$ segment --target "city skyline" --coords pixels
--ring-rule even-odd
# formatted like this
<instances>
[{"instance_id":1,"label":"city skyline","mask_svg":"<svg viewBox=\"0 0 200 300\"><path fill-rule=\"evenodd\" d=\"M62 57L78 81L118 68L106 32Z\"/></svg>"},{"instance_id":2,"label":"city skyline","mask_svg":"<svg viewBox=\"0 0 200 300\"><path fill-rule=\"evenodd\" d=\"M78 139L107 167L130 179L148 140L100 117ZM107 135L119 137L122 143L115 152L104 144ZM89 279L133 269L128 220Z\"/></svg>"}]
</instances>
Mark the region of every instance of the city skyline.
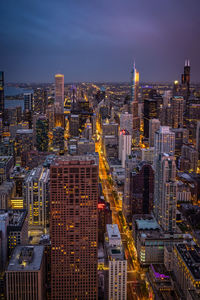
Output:
<instances>
[{"instance_id":1,"label":"city skyline","mask_svg":"<svg viewBox=\"0 0 200 300\"><path fill-rule=\"evenodd\" d=\"M179 75L185 59L190 59L192 67L191 72L191 81L198 82L198 71L200 64L198 57L200 46L198 38L200 31L198 16L200 5L199 1L195 0L191 6L187 1L175 2L170 0L165 6L157 0L149 2L145 1L135 2L127 0L125 4L120 1L113 1L97 3L87 1L83 3L79 1L65 3L61 1L55 3L51 1L36 2L28 4L23 0L16 4L11 2L2 4L0 15L1 23L0 29L1 37L1 45L0 52L1 58L0 69L4 70L8 82L52 82L54 73L64 73L66 82L80 81L93 81L120 82L129 81L131 75L126 70L131 70L131 66L135 60L141 75L141 81L167 81L180 80Z\"/></svg>"}]
</instances>

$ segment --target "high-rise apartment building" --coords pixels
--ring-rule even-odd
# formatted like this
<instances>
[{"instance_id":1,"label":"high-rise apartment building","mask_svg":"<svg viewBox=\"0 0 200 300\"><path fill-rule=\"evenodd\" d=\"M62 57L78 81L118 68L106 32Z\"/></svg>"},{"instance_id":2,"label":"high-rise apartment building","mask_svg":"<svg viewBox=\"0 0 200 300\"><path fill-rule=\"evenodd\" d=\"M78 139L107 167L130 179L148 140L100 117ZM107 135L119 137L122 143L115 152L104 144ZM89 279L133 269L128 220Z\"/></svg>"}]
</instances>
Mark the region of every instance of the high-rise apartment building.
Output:
<instances>
[{"instance_id":1,"label":"high-rise apartment building","mask_svg":"<svg viewBox=\"0 0 200 300\"><path fill-rule=\"evenodd\" d=\"M107 231L105 237L105 245L107 257L108 271L108 280L105 284L109 286L106 288L108 299L122 300L127 300L127 261L126 261L122 242L119 230L117 224L109 224L106 225Z\"/></svg>"},{"instance_id":2,"label":"high-rise apartment building","mask_svg":"<svg viewBox=\"0 0 200 300\"><path fill-rule=\"evenodd\" d=\"M124 190L122 207L123 213L128 223L132 222L132 218L131 203L131 187L130 189L131 181L131 173L133 170L133 169L137 167L138 162L136 157L128 157L126 161L125 162L125 177L126 179L124 183Z\"/></svg>"},{"instance_id":3,"label":"high-rise apartment building","mask_svg":"<svg viewBox=\"0 0 200 300\"><path fill-rule=\"evenodd\" d=\"M39 167L32 170L27 176L24 183L24 205L28 211L28 216L29 226L32 228L39 228L46 229L49 223L49 191L50 171L48 168Z\"/></svg>"},{"instance_id":4,"label":"high-rise apartment building","mask_svg":"<svg viewBox=\"0 0 200 300\"><path fill-rule=\"evenodd\" d=\"M132 135L133 129L133 118L132 114L131 114L127 112L123 113L120 116L120 130L126 129L129 133L130 134Z\"/></svg>"},{"instance_id":5,"label":"high-rise apartment building","mask_svg":"<svg viewBox=\"0 0 200 300\"><path fill-rule=\"evenodd\" d=\"M33 130L31 129L19 129L16 131L15 144L15 148L16 162L17 162L21 163L22 159L22 156L23 152L29 151L33 149Z\"/></svg>"},{"instance_id":6,"label":"high-rise apartment building","mask_svg":"<svg viewBox=\"0 0 200 300\"><path fill-rule=\"evenodd\" d=\"M186 171L195 172L197 171L198 161L198 153L197 149L192 145L194 144L183 144L181 150L180 163L180 167L181 171Z\"/></svg>"},{"instance_id":7,"label":"high-rise apartment building","mask_svg":"<svg viewBox=\"0 0 200 300\"><path fill-rule=\"evenodd\" d=\"M55 100L56 112L62 113L64 109L64 75L62 74L56 74L55 77Z\"/></svg>"},{"instance_id":8,"label":"high-rise apartment building","mask_svg":"<svg viewBox=\"0 0 200 300\"><path fill-rule=\"evenodd\" d=\"M80 124L79 119L79 115L77 114L71 114L69 120L69 132L71 137L79 136L79 126Z\"/></svg>"},{"instance_id":9,"label":"high-rise apartment building","mask_svg":"<svg viewBox=\"0 0 200 300\"><path fill-rule=\"evenodd\" d=\"M47 117L43 116L41 116L37 119L36 124L36 146L38 151L44 151L42 152L48 151L48 146L49 140L48 133L49 127L49 123Z\"/></svg>"},{"instance_id":10,"label":"high-rise apartment building","mask_svg":"<svg viewBox=\"0 0 200 300\"><path fill-rule=\"evenodd\" d=\"M24 109L25 113L27 111L32 111L33 109L33 95L34 94L30 93L26 92L28 93L24 93Z\"/></svg>"},{"instance_id":11,"label":"high-rise apartment building","mask_svg":"<svg viewBox=\"0 0 200 300\"><path fill-rule=\"evenodd\" d=\"M198 156L200 157L200 121L197 122L196 137L196 148L198 152Z\"/></svg>"},{"instance_id":12,"label":"high-rise apartment building","mask_svg":"<svg viewBox=\"0 0 200 300\"><path fill-rule=\"evenodd\" d=\"M3 122L4 116L4 72L0 71L0 120L1 118Z\"/></svg>"},{"instance_id":13,"label":"high-rise apartment building","mask_svg":"<svg viewBox=\"0 0 200 300\"><path fill-rule=\"evenodd\" d=\"M94 155L89 155L85 156L65 156L61 157L51 165L50 195L51 201L51 220L50 224L51 246L51 300L72 299L89 299L93 300L98 298L97 285L97 263L98 259L97 254L98 230L98 180L99 176L98 167L98 156Z\"/></svg>"},{"instance_id":14,"label":"high-rise apartment building","mask_svg":"<svg viewBox=\"0 0 200 300\"><path fill-rule=\"evenodd\" d=\"M151 165L143 161L143 162L139 163L137 167L134 171L131 172L130 185L131 208L132 215L137 214L149 214L151 213L153 208L154 186L154 173L153 169Z\"/></svg>"},{"instance_id":15,"label":"high-rise apartment building","mask_svg":"<svg viewBox=\"0 0 200 300\"><path fill-rule=\"evenodd\" d=\"M125 164L126 156L131 154L131 151L132 137L127 130L121 130L119 136L119 160L121 161L123 169L124 167L125 169Z\"/></svg>"},{"instance_id":16,"label":"high-rise apartment building","mask_svg":"<svg viewBox=\"0 0 200 300\"><path fill-rule=\"evenodd\" d=\"M56 127L54 128L53 129L53 148L56 150L64 150L64 128L62 127Z\"/></svg>"},{"instance_id":17,"label":"high-rise apartment building","mask_svg":"<svg viewBox=\"0 0 200 300\"><path fill-rule=\"evenodd\" d=\"M155 133L160 127L160 121L157 119L150 119L149 122L149 147L154 147L154 137Z\"/></svg>"},{"instance_id":18,"label":"high-rise apartment building","mask_svg":"<svg viewBox=\"0 0 200 300\"><path fill-rule=\"evenodd\" d=\"M174 96L171 100L172 119L172 127L175 128L182 127L183 125L183 121L184 103L184 98L180 96Z\"/></svg>"},{"instance_id":19,"label":"high-rise apartment building","mask_svg":"<svg viewBox=\"0 0 200 300\"><path fill-rule=\"evenodd\" d=\"M8 300L23 299L42 300L46 300L45 281L45 268L44 245L36 245L34 246L17 246L14 251L6 270L6 295Z\"/></svg>"},{"instance_id":20,"label":"high-rise apartment building","mask_svg":"<svg viewBox=\"0 0 200 300\"><path fill-rule=\"evenodd\" d=\"M34 112L36 112L44 114L46 111L47 106L48 108L48 97L47 90L46 90L42 88L38 88L34 90L33 99L33 108Z\"/></svg>"},{"instance_id":21,"label":"high-rise apartment building","mask_svg":"<svg viewBox=\"0 0 200 300\"><path fill-rule=\"evenodd\" d=\"M172 155L174 155L175 151L175 133L167 126L161 126L158 131L155 132L154 147L154 168L156 165L156 161L160 153L166 153Z\"/></svg>"},{"instance_id":22,"label":"high-rise apartment building","mask_svg":"<svg viewBox=\"0 0 200 300\"><path fill-rule=\"evenodd\" d=\"M160 119L161 112L161 108L163 103L163 100L161 96L159 95L153 90L154 91L151 91L149 95L151 97L148 99L144 99L144 136L147 138L149 138L149 121L152 119Z\"/></svg>"},{"instance_id":23,"label":"high-rise apartment building","mask_svg":"<svg viewBox=\"0 0 200 300\"><path fill-rule=\"evenodd\" d=\"M176 215L177 193L176 168L175 157L165 153L160 153L157 158L155 168L155 173L154 196L154 214L159 224L160 224L164 231L169 232L175 232L176 228Z\"/></svg>"}]
</instances>

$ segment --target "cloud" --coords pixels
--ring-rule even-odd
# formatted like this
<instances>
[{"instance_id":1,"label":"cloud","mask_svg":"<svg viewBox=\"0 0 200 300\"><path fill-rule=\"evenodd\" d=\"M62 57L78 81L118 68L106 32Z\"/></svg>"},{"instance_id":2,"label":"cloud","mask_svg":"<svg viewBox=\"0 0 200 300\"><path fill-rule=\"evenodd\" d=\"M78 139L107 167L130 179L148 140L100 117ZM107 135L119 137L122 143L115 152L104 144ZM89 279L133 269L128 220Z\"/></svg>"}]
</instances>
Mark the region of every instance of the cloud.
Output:
<instances>
[{"instance_id":1,"label":"cloud","mask_svg":"<svg viewBox=\"0 0 200 300\"><path fill-rule=\"evenodd\" d=\"M131 61L135 58L144 80L174 80L182 71L182 67L185 58L189 57L192 62L192 79L198 80L200 65L199 55L200 45L200 21L199 17L200 1L174 0L163 1L157 0L103 0L99 1L93 0L77 1L67 0L37 0L33 1L21 0L8 0L2 2L0 14L0 54L2 59L0 67L7 71L8 80L46 81L53 77L53 73L60 69L67 74L66 78L70 81L87 80L128 80ZM27 75L27 65L31 71Z\"/></svg>"}]
</instances>

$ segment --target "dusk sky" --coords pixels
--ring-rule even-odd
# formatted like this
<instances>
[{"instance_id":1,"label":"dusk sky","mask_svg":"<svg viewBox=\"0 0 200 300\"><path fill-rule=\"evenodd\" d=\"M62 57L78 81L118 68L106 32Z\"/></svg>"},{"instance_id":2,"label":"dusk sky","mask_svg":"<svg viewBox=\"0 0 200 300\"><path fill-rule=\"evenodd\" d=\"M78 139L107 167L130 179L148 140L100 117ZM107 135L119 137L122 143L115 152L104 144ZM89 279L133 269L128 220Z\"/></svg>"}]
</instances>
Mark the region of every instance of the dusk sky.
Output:
<instances>
[{"instance_id":1,"label":"dusk sky","mask_svg":"<svg viewBox=\"0 0 200 300\"><path fill-rule=\"evenodd\" d=\"M200 81L200 0L98 0L2 0L0 12L0 70L5 71L5 80L15 82L53 82L54 74L60 72L65 75L65 82L90 81L129 81L131 66L135 58L137 68L140 73L140 81L169 81L180 79L180 75L183 70L185 59L189 58L191 62L192 81Z\"/></svg>"}]
</instances>

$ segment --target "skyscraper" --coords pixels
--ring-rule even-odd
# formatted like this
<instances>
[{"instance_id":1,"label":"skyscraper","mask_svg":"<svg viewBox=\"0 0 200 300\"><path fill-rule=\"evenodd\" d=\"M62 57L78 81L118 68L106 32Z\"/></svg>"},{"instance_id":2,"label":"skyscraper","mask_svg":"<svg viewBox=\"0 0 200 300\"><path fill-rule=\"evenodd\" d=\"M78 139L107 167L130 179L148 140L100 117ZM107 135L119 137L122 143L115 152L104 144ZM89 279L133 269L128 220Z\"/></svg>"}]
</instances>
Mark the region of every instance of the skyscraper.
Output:
<instances>
[{"instance_id":1,"label":"skyscraper","mask_svg":"<svg viewBox=\"0 0 200 300\"><path fill-rule=\"evenodd\" d=\"M200 121L197 122L196 137L196 148L199 154L198 156L200 157Z\"/></svg>"},{"instance_id":2,"label":"skyscraper","mask_svg":"<svg viewBox=\"0 0 200 300\"><path fill-rule=\"evenodd\" d=\"M181 77L182 86L184 94L186 100L188 100L188 99L190 95L190 62L189 60L185 60L184 72Z\"/></svg>"},{"instance_id":3,"label":"skyscraper","mask_svg":"<svg viewBox=\"0 0 200 300\"><path fill-rule=\"evenodd\" d=\"M50 172L48 168L39 167L32 170L28 175L25 180L24 186L25 188L24 190L25 206L28 211L29 226L33 228L37 228L46 229L49 223L49 188Z\"/></svg>"},{"instance_id":4,"label":"skyscraper","mask_svg":"<svg viewBox=\"0 0 200 300\"><path fill-rule=\"evenodd\" d=\"M34 107L34 112L38 112L43 114L44 113L46 112L46 108L48 107L48 95L46 90L42 88L37 88L34 90L34 94L33 97L34 101L32 102L34 102L33 109Z\"/></svg>"},{"instance_id":5,"label":"skyscraper","mask_svg":"<svg viewBox=\"0 0 200 300\"><path fill-rule=\"evenodd\" d=\"M3 121L4 117L4 72L0 71L0 119L2 119Z\"/></svg>"},{"instance_id":6,"label":"skyscraper","mask_svg":"<svg viewBox=\"0 0 200 300\"><path fill-rule=\"evenodd\" d=\"M62 113L64 109L64 75L60 74L56 74L55 77L55 100L56 112Z\"/></svg>"},{"instance_id":7,"label":"skyscraper","mask_svg":"<svg viewBox=\"0 0 200 300\"><path fill-rule=\"evenodd\" d=\"M154 186L154 173L153 169L151 165L143 161L138 164L137 168L136 168L131 172L130 177L131 175L130 182L131 207L132 215L137 214L150 214L152 211L153 206Z\"/></svg>"},{"instance_id":8,"label":"skyscraper","mask_svg":"<svg viewBox=\"0 0 200 300\"><path fill-rule=\"evenodd\" d=\"M149 120L149 147L154 147L154 138L155 132L159 129L160 125L160 121L157 119L153 119Z\"/></svg>"},{"instance_id":9,"label":"skyscraper","mask_svg":"<svg viewBox=\"0 0 200 300\"><path fill-rule=\"evenodd\" d=\"M171 99L172 117L172 127L175 128L182 127L183 125L183 121L184 103L184 98L180 96L175 96Z\"/></svg>"},{"instance_id":10,"label":"skyscraper","mask_svg":"<svg viewBox=\"0 0 200 300\"><path fill-rule=\"evenodd\" d=\"M119 136L119 160L121 161L123 169L124 167L125 169L125 164L126 156L131 154L131 141L132 137L127 130L121 130Z\"/></svg>"},{"instance_id":11,"label":"skyscraper","mask_svg":"<svg viewBox=\"0 0 200 300\"><path fill-rule=\"evenodd\" d=\"M33 109L33 94L31 93L24 93L24 108L25 112L30 111L34 110Z\"/></svg>"},{"instance_id":12,"label":"skyscraper","mask_svg":"<svg viewBox=\"0 0 200 300\"><path fill-rule=\"evenodd\" d=\"M133 119L133 144L137 146L139 142L140 132L140 119L138 115L138 101L139 83L139 73L136 69L135 66L135 62L131 74L132 74L131 83L131 100Z\"/></svg>"},{"instance_id":13,"label":"skyscraper","mask_svg":"<svg viewBox=\"0 0 200 300\"><path fill-rule=\"evenodd\" d=\"M51 220L50 224L51 244L51 300L76 299L88 299L92 300L97 299L97 260L98 224L98 180L99 176L98 171L98 157L95 155L89 155L85 156L66 156L59 159L51 166L50 194L51 202Z\"/></svg>"},{"instance_id":14,"label":"skyscraper","mask_svg":"<svg viewBox=\"0 0 200 300\"><path fill-rule=\"evenodd\" d=\"M160 126L159 130L155 132L154 147L154 169L156 166L156 162L158 158L159 154L164 153L171 154L169 155L174 155L175 151L175 133L171 131L169 127L167 126Z\"/></svg>"},{"instance_id":15,"label":"skyscraper","mask_svg":"<svg viewBox=\"0 0 200 300\"><path fill-rule=\"evenodd\" d=\"M163 102L162 96L156 93L156 91L152 90L149 94L150 99L145 99L144 102L144 136L147 138L149 138L149 123L150 119L160 119L161 113L161 109Z\"/></svg>"},{"instance_id":16,"label":"skyscraper","mask_svg":"<svg viewBox=\"0 0 200 300\"><path fill-rule=\"evenodd\" d=\"M112 299L121 300L119 299L127 300L127 261L126 261L122 242L119 230L117 224L107 224L106 227L107 230L105 238L105 245L107 257L108 271L108 281L105 285L109 287L105 289L109 292L106 299Z\"/></svg>"},{"instance_id":17,"label":"skyscraper","mask_svg":"<svg viewBox=\"0 0 200 300\"><path fill-rule=\"evenodd\" d=\"M176 170L176 166L175 157L167 154L160 153L156 161L156 165L154 191L154 214L159 224L160 224L164 231L169 232L175 232L176 228L176 217L177 191Z\"/></svg>"},{"instance_id":18,"label":"skyscraper","mask_svg":"<svg viewBox=\"0 0 200 300\"><path fill-rule=\"evenodd\" d=\"M47 120L46 116L40 116L36 122L36 146L38 151L48 151L48 144L49 140L48 133L49 126L48 119Z\"/></svg>"}]
</instances>

